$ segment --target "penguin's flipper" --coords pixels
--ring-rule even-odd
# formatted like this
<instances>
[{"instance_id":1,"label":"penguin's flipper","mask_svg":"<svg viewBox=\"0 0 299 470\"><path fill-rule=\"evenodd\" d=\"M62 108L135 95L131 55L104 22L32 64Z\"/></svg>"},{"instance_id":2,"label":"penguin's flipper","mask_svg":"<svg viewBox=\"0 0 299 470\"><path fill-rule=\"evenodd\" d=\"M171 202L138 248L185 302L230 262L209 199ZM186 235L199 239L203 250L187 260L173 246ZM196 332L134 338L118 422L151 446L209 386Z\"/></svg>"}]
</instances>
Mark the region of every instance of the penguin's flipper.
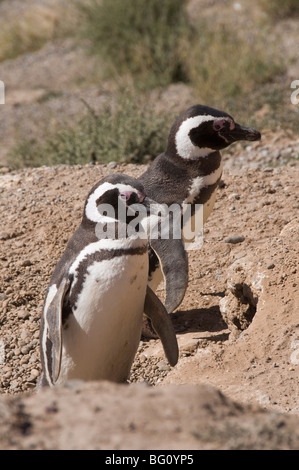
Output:
<instances>
[{"instance_id":1,"label":"penguin's flipper","mask_svg":"<svg viewBox=\"0 0 299 470\"><path fill-rule=\"evenodd\" d=\"M152 323L153 327L159 336L161 340L164 350L166 356L170 365L175 366L178 360L179 352L178 345L175 333L171 319L162 303L156 295L148 285L147 290L144 307L144 312L150 319Z\"/></svg>"},{"instance_id":2,"label":"penguin's flipper","mask_svg":"<svg viewBox=\"0 0 299 470\"><path fill-rule=\"evenodd\" d=\"M59 376L61 364L62 342L62 309L66 293L70 287L71 280L65 276L60 283L59 287L56 292L45 313L46 342L45 347L45 352L46 358L45 363L46 375L54 386Z\"/></svg>"},{"instance_id":3,"label":"penguin's flipper","mask_svg":"<svg viewBox=\"0 0 299 470\"><path fill-rule=\"evenodd\" d=\"M161 269L163 273L165 285L165 307L168 313L173 312L180 304L183 300L188 283L188 260L187 253L184 247L183 239L151 239L149 244L159 259Z\"/></svg>"}]
</instances>

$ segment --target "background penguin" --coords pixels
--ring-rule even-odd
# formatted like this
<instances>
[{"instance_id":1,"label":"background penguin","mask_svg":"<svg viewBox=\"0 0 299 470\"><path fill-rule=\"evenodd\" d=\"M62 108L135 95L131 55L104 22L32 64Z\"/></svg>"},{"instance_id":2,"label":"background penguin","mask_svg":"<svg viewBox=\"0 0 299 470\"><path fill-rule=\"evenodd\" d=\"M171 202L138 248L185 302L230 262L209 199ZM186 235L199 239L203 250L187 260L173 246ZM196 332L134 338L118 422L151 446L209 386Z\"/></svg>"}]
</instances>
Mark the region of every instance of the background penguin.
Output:
<instances>
[{"instance_id":1,"label":"background penguin","mask_svg":"<svg viewBox=\"0 0 299 470\"><path fill-rule=\"evenodd\" d=\"M126 381L140 341L143 311L148 315L161 339L169 362L173 367L178 359L178 346L171 321L163 305L147 285L148 277L148 239L135 232L127 235L127 239L119 235L122 223L119 219L118 209L142 207L153 210L152 202L146 197L142 184L134 179L125 175L115 174L103 179L92 188L86 200L81 224L69 241L66 248L51 277L43 310L40 333L41 357L43 372L41 385L64 384L68 379ZM102 233L107 233L112 224L116 229L114 238L107 238ZM128 222L132 219L128 211L123 224L127 227ZM114 216L107 212L108 203L113 208Z\"/></svg>"},{"instance_id":2,"label":"background penguin","mask_svg":"<svg viewBox=\"0 0 299 470\"><path fill-rule=\"evenodd\" d=\"M160 203L170 205L174 203L185 204L203 204L203 222L205 223L213 208L216 196L216 192L222 173L222 159L219 151L240 140L256 141L260 139L261 135L257 130L237 124L231 116L225 112L202 105L196 105L191 107L179 116L171 128L166 151L157 157L145 172L138 179L143 185L149 197ZM180 260L181 254L176 254L168 240L155 240L150 242L155 251L150 249L149 255L150 259L149 284L154 291L163 278L162 271L164 275L166 296L165 301L166 308L169 313L176 309L183 299L188 281L188 265L186 252ZM157 257L156 253L163 254L163 262Z\"/></svg>"}]
</instances>

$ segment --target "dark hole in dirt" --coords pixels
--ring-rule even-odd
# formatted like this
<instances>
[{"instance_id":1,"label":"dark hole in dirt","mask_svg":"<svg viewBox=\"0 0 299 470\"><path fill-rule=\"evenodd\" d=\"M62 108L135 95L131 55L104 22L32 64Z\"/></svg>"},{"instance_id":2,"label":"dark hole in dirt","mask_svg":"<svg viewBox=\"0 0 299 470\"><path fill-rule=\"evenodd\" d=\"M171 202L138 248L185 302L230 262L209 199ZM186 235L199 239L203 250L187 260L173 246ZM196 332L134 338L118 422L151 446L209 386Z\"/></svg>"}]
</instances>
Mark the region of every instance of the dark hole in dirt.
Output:
<instances>
[{"instance_id":1,"label":"dark hole in dirt","mask_svg":"<svg viewBox=\"0 0 299 470\"><path fill-rule=\"evenodd\" d=\"M212 307L206 308L193 309L184 311L178 311L171 315L173 322L174 328L177 333L201 332L207 331L208 332L221 332L227 329L227 325L223 319L220 312L219 305L213 305Z\"/></svg>"},{"instance_id":2,"label":"dark hole in dirt","mask_svg":"<svg viewBox=\"0 0 299 470\"><path fill-rule=\"evenodd\" d=\"M229 289L224 299L225 303L221 307L221 312L224 319L227 323L228 327L231 331L236 330L243 331L249 327L253 320L257 309L258 297L253 292L248 284L244 283L238 283Z\"/></svg>"}]
</instances>

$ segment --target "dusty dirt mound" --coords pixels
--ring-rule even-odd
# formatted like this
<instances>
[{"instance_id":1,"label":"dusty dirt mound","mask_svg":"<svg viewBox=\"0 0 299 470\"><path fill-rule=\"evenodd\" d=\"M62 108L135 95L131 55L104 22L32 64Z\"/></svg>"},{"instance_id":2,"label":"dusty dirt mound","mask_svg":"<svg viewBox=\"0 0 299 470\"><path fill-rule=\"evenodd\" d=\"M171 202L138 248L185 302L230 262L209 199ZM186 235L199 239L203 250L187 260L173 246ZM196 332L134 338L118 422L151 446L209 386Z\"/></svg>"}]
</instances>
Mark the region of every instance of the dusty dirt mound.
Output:
<instances>
[{"instance_id":1,"label":"dusty dirt mound","mask_svg":"<svg viewBox=\"0 0 299 470\"><path fill-rule=\"evenodd\" d=\"M0 403L0 439L5 449L89 449L144 450L225 449L296 449L299 445L299 435L298 418L273 412L267 412L257 407L237 404L212 387L202 385L194 386L171 386L153 389L144 385L117 385L104 383L74 384L70 383L70 387L53 391L47 390L36 396L7 398Z\"/></svg>"},{"instance_id":2,"label":"dusty dirt mound","mask_svg":"<svg viewBox=\"0 0 299 470\"><path fill-rule=\"evenodd\" d=\"M91 186L102 177L112 172L123 172L136 177L144 171L144 166L108 164L104 165L29 169L0 175L1 212L0 335L0 385L3 396L0 401L1 448L166 448L292 448L298 446L298 420L299 408L298 398L299 344L298 287L298 168L291 167L225 171L215 208L205 228L203 248L199 251L189 251L190 269L188 290L180 309L172 315L180 348L180 358L176 367L170 369L159 341L141 342L132 371L131 382L147 382L155 387L131 385L122 387L109 384L94 384L56 391L47 390L40 395L34 393L40 371L39 352L39 321L48 280L69 238L80 222L85 197ZM106 441L99 438L98 425L107 435ZM83 426L94 429L89 440ZM218 390L206 389L202 384L215 386ZM130 420L129 408L136 418ZM240 403L252 404L253 408L248 408ZM163 299L163 285L158 292ZM71 409L78 410L75 417ZM59 430L59 440L54 430ZM21 392L29 392L28 398Z\"/></svg>"}]
</instances>

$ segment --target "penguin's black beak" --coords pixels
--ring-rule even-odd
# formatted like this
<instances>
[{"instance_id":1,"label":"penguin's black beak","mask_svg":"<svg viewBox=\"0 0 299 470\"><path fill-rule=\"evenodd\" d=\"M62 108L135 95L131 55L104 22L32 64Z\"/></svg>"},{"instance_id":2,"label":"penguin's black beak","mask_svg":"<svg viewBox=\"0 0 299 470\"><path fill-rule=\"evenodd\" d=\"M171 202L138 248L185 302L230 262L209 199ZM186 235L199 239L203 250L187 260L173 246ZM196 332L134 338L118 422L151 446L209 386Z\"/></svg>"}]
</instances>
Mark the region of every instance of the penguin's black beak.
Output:
<instances>
[{"instance_id":1,"label":"penguin's black beak","mask_svg":"<svg viewBox=\"0 0 299 470\"><path fill-rule=\"evenodd\" d=\"M239 124L235 123L235 125L234 129L230 130L228 136L232 143L236 141L244 140L249 141L253 141L260 140L261 136L260 132L252 128L239 125Z\"/></svg>"}]
</instances>

